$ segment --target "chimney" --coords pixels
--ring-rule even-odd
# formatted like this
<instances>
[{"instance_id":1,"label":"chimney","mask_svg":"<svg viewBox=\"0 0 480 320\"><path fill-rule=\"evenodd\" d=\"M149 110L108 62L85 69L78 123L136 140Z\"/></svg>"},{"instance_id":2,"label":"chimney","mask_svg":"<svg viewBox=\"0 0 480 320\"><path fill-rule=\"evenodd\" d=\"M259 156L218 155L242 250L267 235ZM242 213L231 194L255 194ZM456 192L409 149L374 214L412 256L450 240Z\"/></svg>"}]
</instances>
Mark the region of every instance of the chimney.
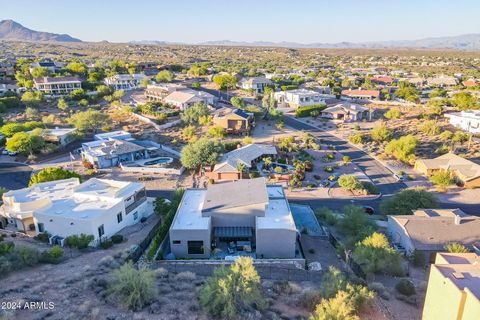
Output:
<instances>
[{"instance_id":1,"label":"chimney","mask_svg":"<svg viewBox=\"0 0 480 320\"><path fill-rule=\"evenodd\" d=\"M461 217L459 215L455 215L454 221L455 225L460 225L461 223Z\"/></svg>"}]
</instances>

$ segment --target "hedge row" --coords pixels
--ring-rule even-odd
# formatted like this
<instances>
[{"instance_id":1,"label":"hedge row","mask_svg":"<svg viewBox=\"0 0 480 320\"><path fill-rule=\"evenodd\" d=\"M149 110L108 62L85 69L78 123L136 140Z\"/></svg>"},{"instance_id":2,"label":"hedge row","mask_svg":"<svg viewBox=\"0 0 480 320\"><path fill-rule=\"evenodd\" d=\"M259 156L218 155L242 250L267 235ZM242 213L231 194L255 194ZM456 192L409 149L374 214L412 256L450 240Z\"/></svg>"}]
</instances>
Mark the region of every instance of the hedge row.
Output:
<instances>
[{"instance_id":1,"label":"hedge row","mask_svg":"<svg viewBox=\"0 0 480 320\"><path fill-rule=\"evenodd\" d=\"M296 117L306 117L310 116L312 111L316 111L320 112L326 108L326 105L322 104L316 104L312 105L299 107L296 111L295 114Z\"/></svg>"}]
</instances>

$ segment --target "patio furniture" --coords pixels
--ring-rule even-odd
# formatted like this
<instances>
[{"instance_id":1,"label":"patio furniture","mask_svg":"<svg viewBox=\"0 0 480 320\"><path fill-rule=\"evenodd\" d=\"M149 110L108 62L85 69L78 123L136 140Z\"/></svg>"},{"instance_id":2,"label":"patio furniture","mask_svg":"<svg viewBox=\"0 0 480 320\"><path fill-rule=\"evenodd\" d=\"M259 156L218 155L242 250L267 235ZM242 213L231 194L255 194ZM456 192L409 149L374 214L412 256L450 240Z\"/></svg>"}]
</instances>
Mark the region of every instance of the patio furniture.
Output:
<instances>
[{"instance_id":1,"label":"patio furniture","mask_svg":"<svg viewBox=\"0 0 480 320\"><path fill-rule=\"evenodd\" d=\"M244 251L246 246L251 247L251 241L237 241L236 246L237 250L242 251Z\"/></svg>"},{"instance_id":2,"label":"patio furniture","mask_svg":"<svg viewBox=\"0 0 480 320\"><path fill-rule=\"evenodd\" d=\"M235 253L235 249L230 247L228 247L227 250L229 254L234 254Z\"/></svg>"}]
</instances>

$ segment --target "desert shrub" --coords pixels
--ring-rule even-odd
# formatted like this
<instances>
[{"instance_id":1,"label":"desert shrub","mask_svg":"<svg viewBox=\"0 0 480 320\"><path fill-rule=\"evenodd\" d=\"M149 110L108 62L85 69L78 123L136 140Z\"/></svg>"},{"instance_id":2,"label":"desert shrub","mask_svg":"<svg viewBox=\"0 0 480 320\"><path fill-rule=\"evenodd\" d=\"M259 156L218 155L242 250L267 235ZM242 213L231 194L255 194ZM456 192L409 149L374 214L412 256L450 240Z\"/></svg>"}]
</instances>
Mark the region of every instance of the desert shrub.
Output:
<instances>
[{"instance_id":1,"label":"desert shrub","mask_svg":"<svg viewBox=\"0 0 480 320\"><path fill-rule=\"evenodd\" d=\"M257 171L250 171L248 175L250 179L252 179L256 178L260 176L260 173Z\"/></svg>"},{"instance_id":2,"label":"desert shrub","mask_svg":"<svg viewBox=\"0 0 480 320\"><path fill-rule=\"evenodd\" d=\"M374 224L368 217L363 208L358 206L352 205L348 205L343 208L344 217L337 223L339 230L343 232L347 237L345 243L348 247L352 247L356 243L361 240L373 233L375 229Z\"/></svg>"},{"instance_id":3,"label":"desert shrub","mask_svg":"<svg viewBox=\"0 0 480 320\"><path fill-rule=\"evenodd\" d=\"M357 176L344 174L339 177L338 182L339 186L347 190L357 190L362 188L362 185L359 180Z\"/></svg>"},{"instance_id":4,"label":"desert shrub","mask_svg":"<svg viewBox=\"0 0 480 320\"><path fill-rule=\"evenodd\" d=\"M418 250L414 250L411 256L411 260L414 266L417 267L422 267L422 269L425 265L425 256L423 252Z\"/></svg>"},{"instance_id":5,"label":"desert shrub","mask_svg":"<svg viewBox=\"0 0 480 320\"><path fill-rule=\"evenodd\" d=\"M392 132L387 126L383 125L381 126L379 126L372 129L370 135L371 133L371 139L374 141L378 142L382 142L390 140L392 136Z\"/></svg>"},{"instance_id":6,"label":"desert shrub","mask_svg":"<svg viewBox=\"0 0 480 320\"><path fill-rule=\"evenodd\" d=\"M310 172L313 170L313 163L311 161L307 160L304 163L305 167L305 171Z\"/></svg>"},{"instance_id":7,"label":"desert shrub","mask_svg":"<svg viewBox=\"0 0 480 320\"><path fill-rule=\"evenodd\" d=\"M381 202L380 208L383 213L388 215L392 214L401 215L408 215L412 214L412 210L415 210L421 208L438 208L438 199L434 194L427 191L424 189L418 188L416 189L405 189L397 193L392 197L385 199Z\"/></svg>"},{"instance_id":8,"label":"desert shrub","mask_svg":"<svg viewBox=\"0 0 480 320\"><path fill-rule=\"evenodd\" d=\"M296 109L295 113L296 118L305 117L311 116L311 112L316 111L320 112L326 108L326 105L322 104L314 104L316 105L303 106Z\"/></svg>"},{"instance_id":9,"label":"desert shrub","mask_svg":"<svg viewBox=\"0 0 480 320\"><path fill-rule=\"evenodd\" d=\"M167 269L163 268L159 268L154 270L154 273L157 278L165 278L167 277L169 272L168 271Z\"/></svg>"},{"instance_id":10,"label":"desert shrub","mask_svg":"<svg viewBox=\"0 0 480 320\"><path fill-rule=\"evenodd\" d=\"M401 117L401 113L399 109L395 108L391 108L393 109L389 109L384 115L384 117L391 120L392 119L397 119Z\"/></svg>"},{"instance_id":11,"label":"desert shrub","mask_svg":"<svg viewBox=\"0 0 480 320\"><path fill-rule=\"evenodd\" d=\"M56 245L57 246L54 246L50 249L42 252L40 257L40 261L44 263L58 264L62 259L64 255L64 251L60 246Z\"/></svg>"},{"instance_id":12,"label":"desert shrub","mask_svg":"<svg viewBox=\"0 0 480 320\"><path fill-rule=\"evenodd\" d=\"M398 283L395 285L395 289L401 294L402 294L406 296L410 296L416 293L415 287L411 281L407 279L400 279Z\"/></svg>"},{"instance_id":13,"label":"desert shrub","mask_svg":"<svg viewBox=\"0 0 480 320\"><path fill-rule=\"evenodd\" d=\"M26 266L32 266L37 265L39 261L40 255L39 251L35 248L28 246L19 246L15 248L14 253L15 254L20 258L22 264Z\"/></svg>"},{"instance_id":14,"label":"desert shrub","mask_svg":"<svg viewBox=\"0 0 480 320\"><path fill-rule=\"evenodd\" d=\"M43 232L38 234L33 238L35 239L42 242L46 243L50 242L49 241L50 234L47 232Z\"/></svg>"},{"instance_id":15,"label":"desert shrub","mask_svg":"<svg viewBox=\"0 0 480 320\"><path fill-rule=\"evenodd\" d=\"M408 136L403 136L398 139L393 139L386 145L385 150L385 155L390 155L400 161L407 163L413 162L415 159L415 152L418 142L416 138L411 135L406 135Z\"/></svg>"},{"instance_id":16,"label":"desert shrub","mask_svg":"<svg viewBox=\"0 0 480 320\"><path fill-rule=\"evenodd\" d=\"M439 133L441 128L436 120L428 120L423 122L418 126L418 128L419 130L428 135L435 135Z\"/></svg>"},{"instance_id":17,"label":"desert shrub","mask_svg":"<svg viewBox=\"0 0 480 320\"><path fill-rule=\"evenodd\" d=\"M10 253L14 250L15 246L14 242L8 241L3 241L1 242L0 243L0 256L5 255Z\"/></svg>"},{"instance_id":18,"label":"desert shrub","mask_svg":"<svg viewBox=\"0 0 480 320\"><path fill-rule=\"evenodd\" d=\"M4 276L10 272L13 268L12 264L10 260L8 257L2 256L0 256L0 277Z\"/></svg>"},{"instance_id":19,"label":"desert shrub","mask_svg":"<svg viewBox=\"0 0 480 320\"><path fill-rule=\"evenodd\" d=\"M463 245L459 243L450 243L445 246L445 250L450 253L467 253L469 252L468 248Z\"/></svg>"},{"instance_id":20,"label":"desert shrub","mask_svg":"<svg viewBox=\"0 0 480 320\"><path fill-rule=\"evenodd\" d=\"M368 288L373 291L379 294L382 294L386 290L384 285L382 283L378 282L372 282L368 284Z\"/></svg>"},{"instance_id":21,"label":"desert shrub","mask_svg":"<svg viewBox=\"0 0 480 320\"><path fill-rule=\"evenodd\" d=\"M336 268L337 267L330 266L327 272L323 275L320 287L320 292L323 298L329 299L334 297L338 292L338 291L342 290L346 288L347 282L346 278L343 272Z\"/></svg>"},{"instance_id":22,"label":"desert shrub","mask_svg":"<svg viewBox=\"0 0 480 320\"><path fill-rule=\"evenodd\" d=\"M324 166L324 171L330 173L334 171L333 167L331 166L326 166L325 168Z\"/></svg>"},{"instance_id":23,"label":"desert shrub","mask_svg":"<svg viewBox=\"0 0 480 320\"><path fill-rule=\"evenodd\" d=\"M299 302L301 306L308 310L314 310L315 306L321 302L322 298L320 292L311 290L307 290L301 297Z\"/></svg>"},{"instance_id":24,"label":"desert shrub","mask_svg":"<svg viewBox=\"0 0 480 320\"><path fill-rule=\"evenodd\" d=\"M181 272L176 275L175 278L178 281L192 281L196 279L196 274L192 272L188 271L184 271L186 272Z\"/></svg>"},{"instance_id":25,"label":"desert shrub","mask_svg":"<svg viewBox=\"0 0 480 320\"><path fill-rule=\"evenodd\" d=\"M266 302L260 288L260 279L253 265L252 259L247 257L240 257L228 268L223 267L215 270L213 276L209 278L205 284L201 289L199 295L200 304L205 311L212 316L224 319L233 319L237 317L238 311L248 306L262 309L266 307Z\"/></svg>"},{"instance_id":26,"label":"desert shrub","mask_svg":"<svg viewBox=\"0 0 480 320\"><path fill-rule=\"evenodd\" d=\"M342 157L344 163L346 163L346 164L351 162L351 160L350 156L346 155L344 157L343 155L343 159Z\"/></svg>"},{"instance_id":27,"label":"desert shrub","mask_svg":"<svg viewBox=\"0 0 480 320\"><path fill-rule=\"evenodd\" d=\"M106 250L104 249L108 249L112 247L113 246L113 242L109 239L106 239L101 241L99 246L101 247L99 248Z\"/></svg>"},{"instance_id":28,"label":"desert shrub","mask_svg":"<svg viewBox=\"0 0 480 320\"><path fill-rule=\"evenodd\" d=\"M434 173L429 177L429 180L437 186L442 187L446 187L455 183L453 172L441 170Z\"/></svg>"},{"instance_id":29,"label":"desert shrub","mask_svg":"<svg viewBox=\"0 0 480 320\"><path fill-rule=\"evenodd\" d=\"M334 214L332 210L326 207L321 207L315 210L315 214L317 218L324 221L328 224L331 225L335 225L337 222L337 218L335 214Z\"/></svg>"},{"instance_id":30,"label":"desert shrub","mask_svg":"<svg viewBox=\"0 0 480 320\"><path fill-rule=\"evenodd\" d=\"M72 235L65 238L65 245L71 248L83 249L87 248L90 242L94 240L94 235L81 234L79 235Z\"/></svg>"},{"instance_id":31,"label":"desert shrub","mask_svg":"<svg viewBox=\"0 0 480 320\"><path fill-rule=\"evenodd\" d=\"M379 194L380 191L379 191L378 187L373 184L373 183L367 181L363 181L361 182L362 188L366 194L373 195Z\"/></svg>"},{"instance_id":32,"label":"desert shrub","mask_svg":"<svg viewBox=\"0 0 480 320\"><path fill-rule=\"evenodd\" d=\"M145 268L136 269L130 261L118 269L113 271L111 275L113 279L109 285L107 290L108 294L113 296L120 304L125 306L130 309L134 310L138 310L154 301L157 297L158 293L155 281L155 272Z\"/></svg>"},{"instance_id":33,"label":"desert shrub","mask_svg":"<svg viewBox=\"0 0 480 320\"><path fill-rule=\"evenodd\" d=\"M119 243L123 242L124 238L123 235L116 234L111 237L111 241L115 244L119 244Z\"/></svg>"}]
</instances>

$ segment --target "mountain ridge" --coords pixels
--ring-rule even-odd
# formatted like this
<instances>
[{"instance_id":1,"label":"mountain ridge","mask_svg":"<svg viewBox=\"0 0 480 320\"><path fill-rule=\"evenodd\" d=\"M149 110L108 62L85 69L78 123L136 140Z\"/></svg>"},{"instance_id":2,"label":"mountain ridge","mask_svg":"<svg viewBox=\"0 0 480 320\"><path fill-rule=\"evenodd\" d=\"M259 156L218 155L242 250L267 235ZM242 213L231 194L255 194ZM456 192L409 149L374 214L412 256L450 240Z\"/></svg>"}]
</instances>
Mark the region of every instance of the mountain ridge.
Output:
<instances>
[{"instance_id":1,"label":"mountain ridge","mask_svg":"<svg viewBox=\"0 0 480 320\"><path fill-rule=\"evenodd\" d=\"M0 20L0 40L27 41L39 41L44 42L48 41L61 42L82 42L81 40L73 37L67 34L60 34L33 30L25 27L19 23L13 20Z\"/></svg>"}]
</instances>

